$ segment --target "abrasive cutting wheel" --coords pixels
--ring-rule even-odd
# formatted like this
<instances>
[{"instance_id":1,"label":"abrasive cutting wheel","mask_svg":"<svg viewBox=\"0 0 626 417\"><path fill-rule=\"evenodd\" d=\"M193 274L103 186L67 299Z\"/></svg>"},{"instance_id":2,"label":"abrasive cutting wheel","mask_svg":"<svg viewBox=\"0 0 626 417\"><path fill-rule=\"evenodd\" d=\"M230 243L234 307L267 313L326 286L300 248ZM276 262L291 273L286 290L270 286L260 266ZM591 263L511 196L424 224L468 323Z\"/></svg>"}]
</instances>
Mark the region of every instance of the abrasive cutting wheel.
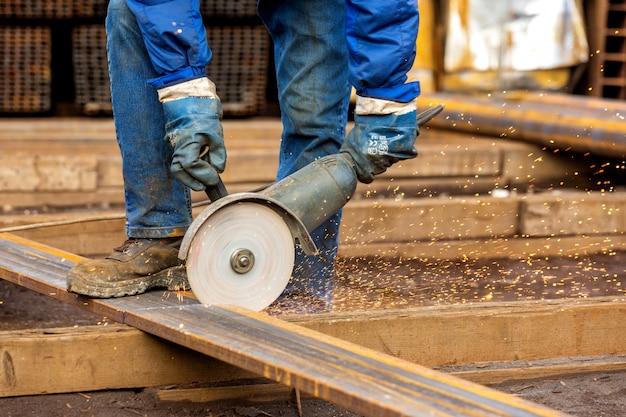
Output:
<instances>
[{"instance_id":1,"label":"abrasive cutting wheel","mask_svg":"<svg viewBox=\"0 0 626 417\"><path fill-rule=\"evenodd\" d=\"M266 205L253 202L242 202L222 207L205 219L194 235L189 247L187 258L187 273L191 288L195 296L204 304L232 304L259 311L271 304L284 290L290 278L295 258L294 240L290 231L282 217Z\"/></svg>"}]
</instances>

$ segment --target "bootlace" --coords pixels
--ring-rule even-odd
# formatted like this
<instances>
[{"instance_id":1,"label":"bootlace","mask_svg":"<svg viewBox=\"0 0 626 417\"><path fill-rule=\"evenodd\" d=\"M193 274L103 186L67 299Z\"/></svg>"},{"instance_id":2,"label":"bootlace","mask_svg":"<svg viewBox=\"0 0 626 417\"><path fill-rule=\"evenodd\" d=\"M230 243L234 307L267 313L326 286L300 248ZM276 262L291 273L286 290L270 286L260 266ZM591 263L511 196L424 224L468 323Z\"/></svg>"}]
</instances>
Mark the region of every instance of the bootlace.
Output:
<instances>
[{"instance_id":1,"label":"bootlace","mask_svg":"<svg viewBox=\"0 0 626 417\"><path fill-rule=\"evenodd\" d=\"M119 246L114 248L113 250L119 252L125 252L131 246L137 242L138 242L139 239L134 238L130 238L125 241Z\"/></svg>"}]
</instances>

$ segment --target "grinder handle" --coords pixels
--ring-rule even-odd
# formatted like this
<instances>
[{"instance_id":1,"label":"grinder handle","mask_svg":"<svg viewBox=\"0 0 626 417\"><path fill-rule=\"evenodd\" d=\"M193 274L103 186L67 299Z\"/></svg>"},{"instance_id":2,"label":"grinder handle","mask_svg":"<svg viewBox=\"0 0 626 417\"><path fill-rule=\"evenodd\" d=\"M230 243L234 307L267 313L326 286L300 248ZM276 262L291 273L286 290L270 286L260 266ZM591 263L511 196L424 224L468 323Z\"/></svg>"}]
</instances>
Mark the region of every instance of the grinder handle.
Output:
<instances>
[{"instance_id":1,"label":"grinder handle","mask_svg":"<svg viewBox=\"0 0 626 417\"><path fill-rule=\"evenodd\" d=\"M430 108L418 114L417 119L417 124L418 128L420 128L427 123L441 112L444 108L444 104L438 104L438 105Z\"/></svg>"},{"instance_id":2,"label":"grinder handle","mask_svg":"<svg viewBox=\"0 0 626 417\"><path fill-rule=\"evenodd\" d=\"M220 176L216 185L209 187L205 189L206 194L211 201L214 202L219 199L227 196L228 194L227 190Z\"/></svg>"},{"instance_id":3,"label":"grinder handle","mask_svg":"<svg viewBox=\"0 0 626 417\"><path fill-rule=\"evenodd\" d=\"M222 180L218 174L218 181L216 185L205 187L205 192L208 198L213 202L228 195L227 190ZM208 162L208 155L209 147L205 145L200 151L200 158Z\"/></svg>"}]
</instances>

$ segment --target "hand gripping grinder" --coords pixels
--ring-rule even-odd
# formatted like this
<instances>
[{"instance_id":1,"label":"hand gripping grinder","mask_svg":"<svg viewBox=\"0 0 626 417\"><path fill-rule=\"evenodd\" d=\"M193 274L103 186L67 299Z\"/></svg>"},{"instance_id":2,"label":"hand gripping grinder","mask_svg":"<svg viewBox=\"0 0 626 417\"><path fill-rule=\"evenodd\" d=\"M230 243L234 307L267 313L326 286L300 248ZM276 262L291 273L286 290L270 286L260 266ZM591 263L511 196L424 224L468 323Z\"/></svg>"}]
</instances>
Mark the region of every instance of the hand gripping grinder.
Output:
<instances>
[{"instance_id":1,"label":"hand gripping grinder","mask_svg":"<svg viewBox=\"0 0 626 417\"><path fill-rule=\"evenodd\" d=\"M179 258L186 261L187 276L194 295L204 304L227 304L236 305L259 311L270 305L285 289L291 276L295 258L295 245L299 245L307 255L316 255L317 249L309 233L344 206L351 198L356 190L357 178L352 157L344 152L316 160L298 171L258 192L245 192L228 195L221 179L218 185L207 190L207 194L212 202L195 218L183 239L179 253ZM418 115L417 122L420 127L442 111L443 105L438 105Z\"/></svg>"}]
</instances>

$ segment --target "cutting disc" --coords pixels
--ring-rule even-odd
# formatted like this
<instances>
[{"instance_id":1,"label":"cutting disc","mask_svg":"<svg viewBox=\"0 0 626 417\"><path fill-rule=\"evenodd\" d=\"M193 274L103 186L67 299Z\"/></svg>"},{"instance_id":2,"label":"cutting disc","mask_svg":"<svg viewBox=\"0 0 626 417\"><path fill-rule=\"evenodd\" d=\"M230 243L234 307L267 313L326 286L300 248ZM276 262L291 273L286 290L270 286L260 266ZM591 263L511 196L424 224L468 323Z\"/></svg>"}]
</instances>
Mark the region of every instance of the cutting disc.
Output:
<instances>
[{"instance_id":1,"label":"cutting disc","mask_svg":"<svg viewBox=\"0 0 626 417\"><path fill-rule=\"evenodd\" d=\"M208 217L198 229L192 239L187 257L187 273L191 288L195 296L204 304L233 304L258 311L270 305L284 290L290 278L295 258L294 240L288 227L280 215L266 205L252 202L242 202L222 207Z\"/></svg>"}]
</instances>

